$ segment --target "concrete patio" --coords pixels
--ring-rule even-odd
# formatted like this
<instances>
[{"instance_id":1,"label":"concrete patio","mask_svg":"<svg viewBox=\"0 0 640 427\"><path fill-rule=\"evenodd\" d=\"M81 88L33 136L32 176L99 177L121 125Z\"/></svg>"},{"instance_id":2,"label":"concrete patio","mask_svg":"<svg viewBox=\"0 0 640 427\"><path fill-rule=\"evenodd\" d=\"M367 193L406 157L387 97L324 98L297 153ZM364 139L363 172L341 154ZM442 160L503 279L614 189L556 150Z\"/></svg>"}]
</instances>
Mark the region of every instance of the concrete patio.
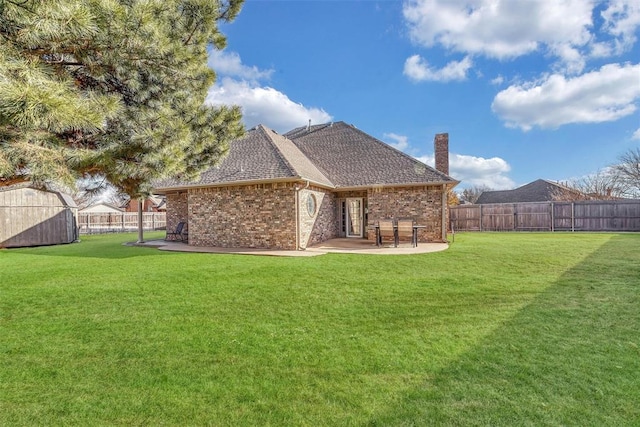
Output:
<instances>
[{"instance_id":1,"label":"concrete patio","mask_svg":"<svg viewBox=\"0 0 640 427\"><path fill-rule=\"evenodd\" d=\"M271 256L305 257L322 255L328 253L338 253L384 255L397 255L420 254L445 250L449 247L449 243L421 243L415 248L408 242L401 242L397 248L391 244L385 244L379 247L373 242L365 239L345 238L335 238L318 244L301 251L245 248L199 247L191 246L182 242L159 240L150 240L143 243L128 243L128 245L150 247L165 251L232 254Z\"/></svg>"}]
</instances>

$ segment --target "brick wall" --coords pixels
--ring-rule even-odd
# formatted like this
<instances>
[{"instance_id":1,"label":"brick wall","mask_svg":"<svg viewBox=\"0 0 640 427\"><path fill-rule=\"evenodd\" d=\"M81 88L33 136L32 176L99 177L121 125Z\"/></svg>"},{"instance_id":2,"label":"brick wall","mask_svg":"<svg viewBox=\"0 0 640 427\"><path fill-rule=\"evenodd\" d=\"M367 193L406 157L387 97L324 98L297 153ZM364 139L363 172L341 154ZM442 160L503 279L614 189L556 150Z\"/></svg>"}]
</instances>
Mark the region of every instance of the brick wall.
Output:
<instances>
[{"instance_id":1,"label":"brick wall","mask_svg":"<svg viewBox=\"0 0 640 427\"><path fill-rule=\"evenodd\" d=\"M166 212L166 226L168 231L173 231L180 221L188 222L188 197L186 192L181 193L177 193L167 194L167 199L166 203L168 208Z\"/></svg>"},{"instance_id":2,"label":"brick wall","mask_svg":"<svg viewBox=\"0 0 640 427\"><path fill-rule=\"evenodd\" d=\"M189 191L189 232L190 244L196 246L208 246L231 247L295 249L295 194L294 185L290 183L276 183L245 186L193 189Z\"/></svg>"},{"instance_id":3,"label":"brick wall","mask_svg":"<svg viewBox=\"0 0 640 427\"><path fill-rule=\"evenodd\" d=\"M299 207L300 229L300 247L305 248L314 244L319 243L338 236L338 220L336 216L337 208L335 194L319 188L309 187L311 188L299 190ZM310 215L308 208L308 199L313 196L315 198L316 210L314 214Z\"/></svg>"},{"instance_id":4,"label":"brick wall","mask_svg":"<svg viewBox=\"0 0 640 427\"><path fill-rule=\"evenodd\" d=\"M186 193L167 194L167 228L173 231L179 221L188 221L190 244L196 246L274 248L296 250L296 236L295 183L276 183L246 186L194 189L189 190L188 197ZM340 236L339 200L346 197L363 197L368 210L366 226L372 226L381 218L413 218L418 224L428 226L419 232L420 242L441 241L442 188L437 186L370 189L366 192L346 192L334 193L313 186L299 190L298 211L300 223L300 247L304 248L323 241ZM315 196L316 211L312 216L308 211L308 199ZM365 228L365 236L373 241L376 233Z\"/></svg>"},{"instance_id":5,"label":"brick wall","mask_svg":"<svg viewBox=\"0 0 640 427\"><path fill-rule=\"evenodd\" d=\"M418 237L420 242L442 242L441 228L442 214L442 188L438 186L423 186L421 187L391 188L377 188L368 190L368 226L374 226L379 219L390 218L413 218L417 224L427 226L419 231ZM367 230L369 240L375 240L375 230Z\"/></svg>"}]
</instances>

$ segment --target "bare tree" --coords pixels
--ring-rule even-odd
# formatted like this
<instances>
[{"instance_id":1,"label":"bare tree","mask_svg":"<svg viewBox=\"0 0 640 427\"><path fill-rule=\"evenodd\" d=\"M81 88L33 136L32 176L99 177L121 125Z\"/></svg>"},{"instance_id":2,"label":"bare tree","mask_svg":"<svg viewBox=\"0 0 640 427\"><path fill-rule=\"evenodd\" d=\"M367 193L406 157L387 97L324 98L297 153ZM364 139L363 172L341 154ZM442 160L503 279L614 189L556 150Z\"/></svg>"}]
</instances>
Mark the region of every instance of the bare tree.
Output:
<instances>
[{"instance_id":1,"label":"bare tree","mask_svg":"<svg viewBox=\"0 0 640 427\"><path fill-rule=\"evenodd\" d=\"M48 188L65 193L71 196L81 210L82 209L97 203L104 202L118 207L128 201L129 197L123 194L103 178L92 177L78 180L73 187L57 182L52 182L47 185Z\"/></svg>"},{"instance_id":2,"label":"bare tree","mask_svg":"<svg viewBox=\"0 0 640 427\"><path fill-rule=\"evenodd\" d=\"M618 164L611 167L614 172L620 181L624 186L626 196L635 198L640 197L640 148L633 149L630 149L618 157Z\"/></svg>"},{"instance_id":3,"label":"bare tree","mask_svg":"<svg viewBox=\"0 0 640 427\"><path fill-rule=\"evenodd\" d=\"M624 197L627 191L627 186L620 178L616 172L611 168L607 168L603 170L599 170L595 173L573 180L565 185L575 192L567 194L570 197L562 200L610 200Z\"/></svg>"},{"instance_id":4,"label":"bare tree","mask_svg":"<svg viewBox=\"0 0 640 427\"><path fill-rule=\"evenodd\" d=\"M459 195L461 200L470 203L475 203L481 194L485 191L492 191L492 189L485 185L481 185L477 186L473 186L465 189Z\"/></svg>"}]
</instances>

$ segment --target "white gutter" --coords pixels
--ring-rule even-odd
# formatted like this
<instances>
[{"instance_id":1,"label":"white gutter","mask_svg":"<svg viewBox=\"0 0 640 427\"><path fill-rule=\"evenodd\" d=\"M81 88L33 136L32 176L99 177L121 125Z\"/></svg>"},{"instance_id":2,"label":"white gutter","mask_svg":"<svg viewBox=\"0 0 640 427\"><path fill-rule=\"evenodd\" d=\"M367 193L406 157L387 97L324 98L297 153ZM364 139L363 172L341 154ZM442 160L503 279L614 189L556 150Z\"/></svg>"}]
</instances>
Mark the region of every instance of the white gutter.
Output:
<instances>
[{"instance_id":1,"label":"white gutter","mask_svg":"<svg viewBox=\"0 0 640 427\"><path fill-rule=\"evenodd\" d=\"M299 215L299 206L298 208L299 200L299 192L300 188L296 184L294 188L295 192L295 202L294 200L295 208L295 245L296 251L299 247L300 236Z\"/></svg>"},{"instance_id":2,"label":"white gutter","mask_svg":"<svg viewBox=\"0 0 640 427\"><path fill-rule=\"evenodd\" d=\"M434 186L438 186L442 185L446 187L446 186L450 185L452 188L461 182L459 181L442 181L438 182L408 183L384 184L370 184L358 186L344 187L334 187L333 192L354 191L363 190L373 188L381 188L379 189L388 188L416 187Z\"/></svg>"},{"instance_id":3,"label":"white gutter","mask_svg":"<svg viewBox=\"0 0 640 427\"><path fill-rule=\"evenodd\" d=\"M296 250L305 250L301 246L301 226L300 213L299 204L300 200L299 191L308 188L310 184L309 180L306 180L306 184L303 188L299 188L296 184L295 189L295 205L296 227Z\"/></svg>"},{"instance_id":4,"label":"white gutter","mask_svg":"<svg viewBox=\"0 0 640 427\"><path fill-rule=\"evenodd\" d=\"M442 189L443 189L442 194L442 224L441 231L442 241L445 242L447 241L447 234L446 236L447 226L446 222L447 214L447 191L446 184L443 184Z\"/></svg>"},{"instance_id":5,"label":"white gutter","mask_svg":"<svg viewBox=\"0 0 640 427\"><path fill-rule=\"evenodd\" d=\"M153 188L153 194L165 194L192 189L222 187L239 186L260 184L281 183L288 183L303 180L307 182L307 188L311 182L316 186L334 191L336 191L336 187L305 178L300 176L292 177L268 179L262 179L239 181L234 181L219 183L192 184Z\"/></svg>"}]
</instances>

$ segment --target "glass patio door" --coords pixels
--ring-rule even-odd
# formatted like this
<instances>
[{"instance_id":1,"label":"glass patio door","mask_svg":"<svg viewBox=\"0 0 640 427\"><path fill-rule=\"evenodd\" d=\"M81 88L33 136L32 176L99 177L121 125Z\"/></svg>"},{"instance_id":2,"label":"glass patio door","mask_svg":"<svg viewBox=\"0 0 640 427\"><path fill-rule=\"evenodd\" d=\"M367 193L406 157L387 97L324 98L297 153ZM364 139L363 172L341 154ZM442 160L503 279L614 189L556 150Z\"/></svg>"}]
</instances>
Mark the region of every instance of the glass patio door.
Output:
<instances>
[{"instance_id":1,"label":"glass patio door","mask_svg":"<svg viewBox=\"0 0 640 427\"><path fill-rule=\"evenodd\" d=\"M346 237L363 237L363 198L346 198Z\"/></svg>"}]
</instances>

